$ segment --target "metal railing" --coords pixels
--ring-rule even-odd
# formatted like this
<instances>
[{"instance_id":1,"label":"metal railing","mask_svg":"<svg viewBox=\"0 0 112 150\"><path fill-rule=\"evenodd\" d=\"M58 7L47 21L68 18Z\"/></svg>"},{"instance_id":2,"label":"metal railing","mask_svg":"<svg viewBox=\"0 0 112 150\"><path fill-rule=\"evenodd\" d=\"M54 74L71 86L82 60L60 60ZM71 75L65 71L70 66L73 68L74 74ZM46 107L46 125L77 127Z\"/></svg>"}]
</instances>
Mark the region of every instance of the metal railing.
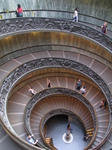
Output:
<instances>
[{"instance_id":1,"label":"metal railing","mask_svg":"<svg viewBox=\"0 0 112 150\"><path fill-rule=\"evenodd\" d=\"M60 10L52 10L40 9L42 10L36 9L36 10L34 9L32 10L23 10L24 14L24 17L45 17L54 18L63 19L72 20L73 18L73 12ZM102 18L91 16L90 16L86 14L79 13L79 22L90 24L95 26L96 27L101 27L105 21L108 22L108 30L112 31L112 22L108 20L106 20ZM10 11L6 9L3 9L3 12L0 12L0 19L4 19L15 18L16 16L15 12L16 12L16 10L14 11Z\"/></svg>"}]
</instances>

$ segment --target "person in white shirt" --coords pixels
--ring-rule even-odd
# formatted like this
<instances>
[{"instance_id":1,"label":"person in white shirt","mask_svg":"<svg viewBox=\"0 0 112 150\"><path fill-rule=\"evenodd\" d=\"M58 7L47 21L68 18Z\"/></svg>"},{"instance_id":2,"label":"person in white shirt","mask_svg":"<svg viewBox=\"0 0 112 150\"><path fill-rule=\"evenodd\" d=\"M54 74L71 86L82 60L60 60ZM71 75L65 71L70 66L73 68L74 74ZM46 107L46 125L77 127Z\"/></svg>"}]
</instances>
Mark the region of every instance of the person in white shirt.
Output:
<instances>
[{"instance_id":1,"label":"person in white shirt","mask_svg":"<svg viewBox=\"0 0 112 150\"><path fill-rule=\"evenodd\" d=\"M32 95L33 97L36 93L36 91L31 87L29 90L29 91Z\"/></svg>"},{"instance_id":2,"label":"person in white shirt","mask_svg":"<svg viewBox=\"0 0 112 150\"><path fill-rule=\"evenodd\" d=\"M36 146L38 141L38 140L35 141L33 137L33 135L29 135L27 138L28 143L29 143Z\"/></svg>"},{"instance_id":3,"label":"person in white shirt","mask_svg":"<svg viewBox=\"0 0 112 150\"><path fill-rule=\"evenodd\" d=\"M86 89L85 86L81 88L80 91L81 94L85 94L86 93Z\"/></svg>"},{"instance_id":4,"label":"person in white shirt","mask_svg":"<svg viewBox=\"0 0 112 150\"><path fill-rule=\"evenodd\" d=\"M74 21L78 22L78 8L76 6L76 8L73 15L73 23Z\"/></svg>"}]
</instances>

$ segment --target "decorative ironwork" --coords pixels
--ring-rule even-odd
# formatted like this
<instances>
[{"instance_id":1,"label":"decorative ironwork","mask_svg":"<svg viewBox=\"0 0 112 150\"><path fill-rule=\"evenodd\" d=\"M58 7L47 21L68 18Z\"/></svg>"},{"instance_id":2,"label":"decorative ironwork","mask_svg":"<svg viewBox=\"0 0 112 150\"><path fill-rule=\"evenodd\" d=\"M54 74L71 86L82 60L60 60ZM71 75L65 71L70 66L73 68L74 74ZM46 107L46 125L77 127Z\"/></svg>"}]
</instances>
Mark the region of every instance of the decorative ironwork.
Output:
<instances>
[{"instance_id":1,"label":"decorative ironwork","mask_svg":"<svg viewBox=\"0 0 112 150\"><path fill-rule=\"evenodd\" d=\"M35 95L32 100L28 103L26 107L25 118L25 126L26 126L28 131L32 134L33 134L30 126L30 118L31 112L34 106L42 99L48 96L59 94L63 94L64 95L70 96L81 101L84 105L86 105L91 114L91 115L93 119L94 125L94 129L96 130L97 121L93 107L91 105L87 99L80 94L75 91L69 89L63 88L50 88L52 89L47 89ZM65 113L69 112L70 115L70 111L66 110L59 110L58 113ZM56 112L57 111L53 111L49 113L51 116L55 114ZM45 118L44 121L46 121ZM42 125L41 125L42 127L44 126Z\"/></svg>"},{"instance_id":2,"label":"decorative ironwork","mask_svg":"<svg viewBox=\"0 0 112 150\"><path fill-rule=\"evenodd\" d=\"M73 33L78 35L83 36L90 39L95 42L101 45L107 49L112 52L112 39L109 37L105 35L99 31L83 24L79 23L75 23L69 20L59 19L45 18L35 18L31 17L29 18L16 18L5 20L1 20L0 23L0 35L1 37L9 34L16 34L20 32L26 31L29 32L29 31L38 30L42 29L43 31L46 30L55 31L68 32L73 34Z\"/></svg>"},{"instance_id":3,"label":"decorative ironwork","mask_svg":"<svg viewBox=\"0 0 112 150\"><path fill-rule=\"evenodd\" d=\"M100 88L104 94L106 98L109 105L109 110L111 115L112 111L112 96L110 91L109 90L108 86L106 84L99 75L98 75L92 70L86 66L77 62L71 60L59 58L46 58L42 59L39 59L33 60L23 64L10 73L5 79L2 84L0 90L0 117L4 125L7 129L12 131L13 132L14 132L8 120L6 110L8 95L15 83L25 75L35 70L43 68L50 67L66 68L74 70L79 72L87 76L95 82ZM110 128L111 124L109 124L107 135L110 130ZM41 94L43 93L40 93L37 98L41 97ZM110 118L110 123L112 119L111 120L112 115ZM48 91L47 91L48 93L50 92ZM88 104L89 103L85 104L88 105ZM78 94L77 97L78 99Z\"/></svg>"}]
</instances>

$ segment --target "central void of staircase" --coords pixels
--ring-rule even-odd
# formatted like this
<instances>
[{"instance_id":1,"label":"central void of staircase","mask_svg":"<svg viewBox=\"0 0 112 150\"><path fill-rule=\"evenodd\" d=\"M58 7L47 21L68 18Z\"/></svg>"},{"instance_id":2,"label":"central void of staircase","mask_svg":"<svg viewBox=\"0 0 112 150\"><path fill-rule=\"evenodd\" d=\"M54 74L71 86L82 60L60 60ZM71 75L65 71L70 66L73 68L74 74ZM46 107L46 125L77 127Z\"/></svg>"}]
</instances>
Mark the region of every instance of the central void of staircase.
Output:
<instances>
[{"instance_id":1,"label":"central void of staircase","mask_svg":"<svg viewBox=\"0 0 112 150\"><path fill-rule=\"evenodd\" d=\"M52 137L53 139L53 143L55 147L59 150L75 150L73 149L78 150L82 150L87 146L90 141L91 140L85 141L84 138L84 134L82 130L78 125L73 122L72 121L71 126L73 130L72 134L73 136L73 141L69 143L68 144L63 141L63 135L66 131L67 126L68 122L68 116L62 115L58 115L56 116L55 116L49 119L45 125L45 129L44 129L46 134L48 137Z\"/></svg>"}]
</instances>

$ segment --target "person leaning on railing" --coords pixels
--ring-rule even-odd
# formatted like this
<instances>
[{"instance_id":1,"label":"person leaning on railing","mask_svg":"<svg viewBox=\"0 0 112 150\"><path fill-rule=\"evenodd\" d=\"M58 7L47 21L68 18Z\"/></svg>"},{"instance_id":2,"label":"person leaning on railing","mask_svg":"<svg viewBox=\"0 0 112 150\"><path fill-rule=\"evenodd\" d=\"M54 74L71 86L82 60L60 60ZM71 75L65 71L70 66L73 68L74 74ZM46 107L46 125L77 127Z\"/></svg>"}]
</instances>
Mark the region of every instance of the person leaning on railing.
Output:
<instances>
[{"instance_id":1,"label":"person leaning on railing","mask_svg":"<svg viewBox=\"0 0 112 150\"><path fill-rule=\"evenodd\" d=\"M29 135L27 138L28 143L32 144L33 145L37 146L37 144L38 140L35 140L33 137L33 135Z\"/></svg>"}]
</instances>

